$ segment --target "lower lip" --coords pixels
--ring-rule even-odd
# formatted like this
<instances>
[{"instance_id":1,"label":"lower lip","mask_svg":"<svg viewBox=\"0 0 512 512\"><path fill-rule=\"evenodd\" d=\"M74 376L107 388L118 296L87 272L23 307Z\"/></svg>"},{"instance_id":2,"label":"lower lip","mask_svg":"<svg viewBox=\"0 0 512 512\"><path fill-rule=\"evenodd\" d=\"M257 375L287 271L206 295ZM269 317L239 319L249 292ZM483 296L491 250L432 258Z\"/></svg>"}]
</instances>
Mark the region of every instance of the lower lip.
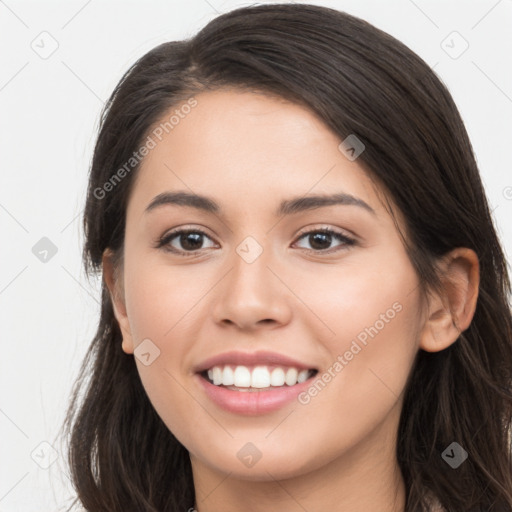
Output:
<instances>
[{"instance_id":1,"label":"lower lip","mask_svg":"<svg viewBox=\"0 0 512 512\"><path fill-rule=\"evenodd\" d=\"M314 376L301 383L296 384L292 386L286 386L266 391L239 391L231 390L225 387L214 385L197 373L196 377L210 399L223 409L235 413L249 415L257 415L271 412L279 409L292 402L298 395L309 387Z\"/></svg>"}]
</instances>

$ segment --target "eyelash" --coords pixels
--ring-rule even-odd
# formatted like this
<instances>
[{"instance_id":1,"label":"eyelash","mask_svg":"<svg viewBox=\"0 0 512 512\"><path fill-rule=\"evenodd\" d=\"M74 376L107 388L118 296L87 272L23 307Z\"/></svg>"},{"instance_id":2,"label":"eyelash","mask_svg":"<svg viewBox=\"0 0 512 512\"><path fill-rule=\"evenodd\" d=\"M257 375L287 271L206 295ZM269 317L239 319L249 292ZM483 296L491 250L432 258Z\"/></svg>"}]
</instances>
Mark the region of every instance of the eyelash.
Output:
<instances>
[{"instance_id":1,"label":"eyelash","mask_svg":"<svg viewBox=\"0 0 512 512\"><path fill-rule=\"evenodd\" d=\"M168 244L175 238L180 235L193 233L201 235L211 239L208 234L200 229L195 228L193 229L177 229L166 234L157 241L156 248L160 248L166 252L170 252L183 257L191 257L196 255L203 249L199 249L195 251L183 251L173 248ZM309 235L319 233L330 235L336 238L344 244L333 249L322 250L308 249L302 249L309 253L324 254L330 254L342 250L346 250L348 247L356 245L356 240L340 232L327 228L323 228L321 229L314 229L301 233L296 240L297 241L308 236Z\"/></svg>"}]
</instances>

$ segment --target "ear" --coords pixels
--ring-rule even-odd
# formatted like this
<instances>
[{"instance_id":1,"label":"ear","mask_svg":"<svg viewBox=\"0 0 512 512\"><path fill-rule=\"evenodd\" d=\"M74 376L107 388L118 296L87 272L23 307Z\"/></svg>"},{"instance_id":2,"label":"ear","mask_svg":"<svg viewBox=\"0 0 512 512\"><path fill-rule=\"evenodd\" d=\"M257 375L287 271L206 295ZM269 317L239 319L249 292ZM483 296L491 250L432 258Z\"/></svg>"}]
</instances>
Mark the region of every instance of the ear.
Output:
<instances>
[{"instance_id":1,"label":"ear","mask_svg":"<svg viewBox=\"0 0 512 512\"><path fill-rule=\"evenodd\" d=\"M103 278L109 292L113 307L115 317L118 322L122 335L122 350L128 354L133 354L134 348L133 339L131 334L131 330L127 316L124 295L124 287L121 281L122 277L122 272L115 268L113 261L113 253L110 249L106 249L103 254L102 258L103 272Z\"/></svg>"},{"instance_id":2,"label":"ear","mask_svg":"<svg viewBox=\"0 0 512 512\"><path fill-rule=\"evenodd\" d=\"M440 266L442 287L441 293L435 293L429 298L428 317L422 330L420 338L420 348L428 352L436 352L445 349L457 340L461 333L468 328L473 318L477 302L479 286L479 264L477 255L473 250L466 248L458 248L453 250L443 258Z\"/></svg>"}]
</instances>

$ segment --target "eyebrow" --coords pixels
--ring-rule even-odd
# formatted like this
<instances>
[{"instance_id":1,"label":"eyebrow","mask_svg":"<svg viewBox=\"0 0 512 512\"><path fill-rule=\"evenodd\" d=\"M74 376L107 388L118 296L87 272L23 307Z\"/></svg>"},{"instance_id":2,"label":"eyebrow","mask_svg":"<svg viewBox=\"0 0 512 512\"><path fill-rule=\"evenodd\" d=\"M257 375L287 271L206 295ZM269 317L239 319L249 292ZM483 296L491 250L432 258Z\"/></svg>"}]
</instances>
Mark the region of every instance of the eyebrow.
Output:
<instances>
[{"instance_id":1,"label":"eyebrow","mask_svg":"<svg viewBox=\"0 0 512 512\"><path fill-rule=\"evenodd\" d=\"M275 213L276 216L286 216L295 214L300 212L335 205L351 205L360 207L372 214L376 215L374 209L361 199L349 194L340 192L341 193L304 196L283 200ZM210 213L221 214L221 207L212 198L184 191L163 192L154 198L145 209L146 214L157 208L166 205L173 205L189 207L204 211Z\"/></svg>"}]
</instances>

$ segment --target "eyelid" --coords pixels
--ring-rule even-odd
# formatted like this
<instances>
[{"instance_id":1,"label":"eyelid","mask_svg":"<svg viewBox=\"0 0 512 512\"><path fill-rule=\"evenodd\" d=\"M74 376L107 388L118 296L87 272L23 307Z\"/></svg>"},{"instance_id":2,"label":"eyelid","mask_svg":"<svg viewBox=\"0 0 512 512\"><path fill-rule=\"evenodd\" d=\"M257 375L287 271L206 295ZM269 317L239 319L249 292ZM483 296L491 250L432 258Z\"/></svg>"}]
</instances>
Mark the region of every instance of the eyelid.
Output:
<instances>
[{"instance_id":1,"label":"eyelid","mask_svg":"<svg viewBox=\"0 0 512 512\"><path fill-rule=\"evenodd\" d=\"M313 233L326 233L337 238L341 241L340 245L333 247L329 249L321 250L302 248L301 249L309 254L324 256L335 254L359 244L358 238L352 234L346 234L346 232L340 228L334 228L330 226L324 225L321 227L312 226L302 229L295 238L294 245L302 239Z\"/></svg>"},{"instance_id":2,"label":"eyelid","mask_svg":"<svg viewBox=\"0 0 512 512\"><path fill-rule=\"evenodd\" d=\"M319 224L317 225L309 226L301 229L296 236L296 239L300 237L305 234L312 232L320 231L327 231L336 233L347 238L354 239L355 242L358 238L355 234L348 230L326 224Z\"/></svg>"},{"instance_id":3,"label":"eyelid","mask_svg":"<svg viewBox=\"0 0 512 512\"><path fill-rule=\"evenodd\" d=\"M184 232L190 232L199 233L203 235L216 243L213 237L209 235L206 229L202 227L198 227L193 225L184 225L167 231L155 241L154 248L160 248L165 250L169 244L168 240L171 240ZM195 251L182 251L174 249L166 249L170 252L182 254L187 253L191 255L195 254ZM196 252L202 251L204 249L198 249Z\"/></svg>"},{"instance_id":4,"label":"eyelid","mask_svg":"<svg viewBox=\"0 0 512 512\"><path fill-rule=\"evenodd\" d=\"M338 228L334 228L329 225L325 225L309 226L301 229L294 237L293 245L309 234L316 233L327 233L340 238L343 243L330 249L320 250L301 248L301 250L318 255L326 255L339 252L342 250L358 244L358 238L349 231ZM198 233L208 238L218 245L212 236L209 235L205 228L201 228L191 225L184 225L170 230L164 233L156 242L154 247L181 256L192 257L201 253L206 249L198 249L194 251L185 251L173 248L170 248L170 241L181 234L189 232Z\"/></svg>"}]
</instances>

